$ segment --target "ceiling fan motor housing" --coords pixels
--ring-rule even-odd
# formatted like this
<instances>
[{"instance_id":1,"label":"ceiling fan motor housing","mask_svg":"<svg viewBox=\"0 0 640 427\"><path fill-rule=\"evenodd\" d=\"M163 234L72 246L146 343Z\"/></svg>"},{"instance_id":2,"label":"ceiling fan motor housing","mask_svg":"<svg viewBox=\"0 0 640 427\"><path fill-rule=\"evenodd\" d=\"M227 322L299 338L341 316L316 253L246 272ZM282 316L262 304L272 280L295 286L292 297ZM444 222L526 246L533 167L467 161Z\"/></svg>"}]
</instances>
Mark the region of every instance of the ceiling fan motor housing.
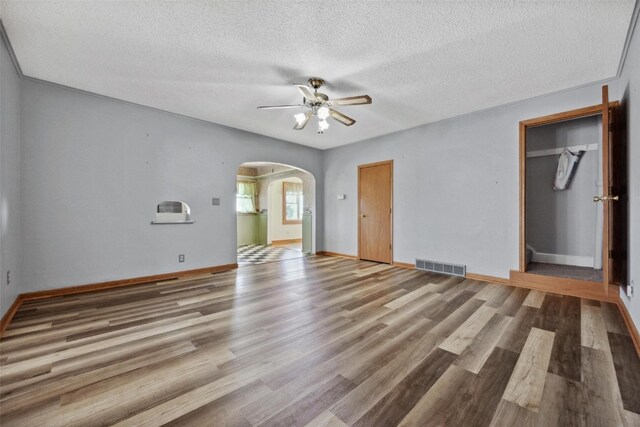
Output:
<instances>
[{"instance_id":1,"label":"ceiling fan motor housing","mask_svg":"<svg viewBox=\"0 0 640 427\"><path fill-rule=\"evenodd\" d=\"M322 78L316 77L311 77L308 81L308 82L310 85L312 87L317 90L319 88L325 84L325 82Z\"/></svg>"}]
</instances>

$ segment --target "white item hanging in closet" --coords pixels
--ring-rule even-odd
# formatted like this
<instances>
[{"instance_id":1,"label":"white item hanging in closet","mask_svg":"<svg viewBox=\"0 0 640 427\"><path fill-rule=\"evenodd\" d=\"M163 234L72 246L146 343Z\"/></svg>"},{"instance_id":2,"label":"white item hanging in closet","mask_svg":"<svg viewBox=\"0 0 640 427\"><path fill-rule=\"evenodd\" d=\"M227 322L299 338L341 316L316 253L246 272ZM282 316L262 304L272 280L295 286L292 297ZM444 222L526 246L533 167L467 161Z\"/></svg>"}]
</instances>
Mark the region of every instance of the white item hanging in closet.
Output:
<instances>
[{"instance_id":1,"label":"white item hanging in closet","mask_svg":"<svg viewBox=\"0 0 640 427\"><path fill-rule=\"evenodd\" d=\"M581 157L584 152L582 150L577 154L573 154L572 152L565 148L560 156L558 160L558 164L553 187L554 190L564 190L568 187L575 172L577 166Z\"/></svg>"}]
</instances>

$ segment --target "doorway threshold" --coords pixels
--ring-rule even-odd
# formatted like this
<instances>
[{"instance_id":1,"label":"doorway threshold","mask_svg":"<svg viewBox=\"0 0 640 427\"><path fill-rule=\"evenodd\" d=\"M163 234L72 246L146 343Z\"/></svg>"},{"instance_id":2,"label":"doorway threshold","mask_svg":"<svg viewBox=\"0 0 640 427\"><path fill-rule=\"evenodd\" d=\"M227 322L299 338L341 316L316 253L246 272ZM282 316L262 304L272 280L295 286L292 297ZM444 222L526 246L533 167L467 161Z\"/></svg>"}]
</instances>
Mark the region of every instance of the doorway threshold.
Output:
<instances>
[{"instance_id":1,"label":"doorway threshold","mask_svg":"<svg viewBox=\"0 0 640 427\"><path fill-rule=\"evenodd\" d=\"M602 282L598 282L538 274L534 274L531 272L526 272L510 270L509 284L522 287L560 294L613 302L617 302L619 298L619 287L615 285L606 284Z\"/></svg>"}]
</instances>

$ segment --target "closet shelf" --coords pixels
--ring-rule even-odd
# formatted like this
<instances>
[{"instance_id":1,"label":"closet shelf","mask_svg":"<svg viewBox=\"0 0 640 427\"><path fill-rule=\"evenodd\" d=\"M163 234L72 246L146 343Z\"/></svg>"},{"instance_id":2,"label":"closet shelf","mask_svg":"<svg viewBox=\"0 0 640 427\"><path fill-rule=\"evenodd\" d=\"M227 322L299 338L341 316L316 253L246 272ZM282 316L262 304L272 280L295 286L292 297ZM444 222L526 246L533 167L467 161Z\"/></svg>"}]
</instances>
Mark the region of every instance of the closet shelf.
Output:
<instances>
[{"instance_id":1,"label":"closet shelf","mask_svg":"<svg viewBox=\"0 0 640 427\"><path fill-rule=\"evenodd\" d=\"M527 152L527 158L538 157L553 155L559 155L563 152L565 148L570 151L575 153L579 151L598 151L598 143L591 144L579 145L558 148L542 150L534 151Z\"/></svg>"}]
</instances>

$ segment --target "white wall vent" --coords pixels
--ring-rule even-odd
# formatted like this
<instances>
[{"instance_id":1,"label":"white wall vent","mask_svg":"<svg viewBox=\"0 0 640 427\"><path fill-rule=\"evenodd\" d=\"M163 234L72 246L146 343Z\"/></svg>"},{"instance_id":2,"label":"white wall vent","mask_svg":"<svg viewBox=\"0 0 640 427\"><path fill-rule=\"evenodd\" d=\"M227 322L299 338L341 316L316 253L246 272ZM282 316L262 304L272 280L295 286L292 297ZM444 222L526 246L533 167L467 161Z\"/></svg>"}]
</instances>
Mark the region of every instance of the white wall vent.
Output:
<instances>
[{"instance_id":1,"label":"white wall vent","mask_svg":"<svg viewBox=\"0 0 640 427\"><path fill-rule=\"evenodd\" d=\"M450 275L460 276L464 277L466 274L466 266L462 265L444 263L433 261L426 260L416 259L416 269Z\"/></svg>"}]
</instances>

